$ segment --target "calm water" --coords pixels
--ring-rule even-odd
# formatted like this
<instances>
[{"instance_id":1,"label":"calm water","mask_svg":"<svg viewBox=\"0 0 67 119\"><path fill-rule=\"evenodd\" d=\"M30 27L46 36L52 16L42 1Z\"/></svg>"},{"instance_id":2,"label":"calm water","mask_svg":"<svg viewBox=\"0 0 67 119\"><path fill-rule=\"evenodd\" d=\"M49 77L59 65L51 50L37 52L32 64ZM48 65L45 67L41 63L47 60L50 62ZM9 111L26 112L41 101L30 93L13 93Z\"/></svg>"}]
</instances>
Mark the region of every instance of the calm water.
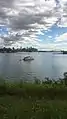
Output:
<instances>
[{"instance_id":1,"label":"calm water","mask_svg":"<svg viewBox=\"0 0 67 119\"><path fill-rule=\"evenodd\" d=\"M44 53L10 53L12 54L4 53L0 53L0 76L6 78L6 79L10 79L13 80L11 79L17 80L21 79L28 80L32 80L36 77L43 80L46 77L48 77L56 79L59 77L63 77L63 73L67 71L67 55L60 54ZM21 57L21 59L23 59L25 55L26 56L29 55L33 56L35 60L34 60L30 62L19 61Z\"/></svg>"}]
</instances>

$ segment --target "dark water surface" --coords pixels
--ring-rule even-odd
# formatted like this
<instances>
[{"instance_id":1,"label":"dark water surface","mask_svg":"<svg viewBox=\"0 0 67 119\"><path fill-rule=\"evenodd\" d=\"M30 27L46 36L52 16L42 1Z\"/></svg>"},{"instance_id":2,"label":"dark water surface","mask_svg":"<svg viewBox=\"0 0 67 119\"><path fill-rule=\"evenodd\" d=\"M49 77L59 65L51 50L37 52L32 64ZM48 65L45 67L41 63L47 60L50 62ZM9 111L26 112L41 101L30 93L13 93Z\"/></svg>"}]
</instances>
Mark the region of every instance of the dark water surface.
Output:
<instances>
[{"instance_id":1,"label":"dark water surface","mask_svg":"<svg viewBox=\"0 0 67 119\"><path fill-rule=\"evenodd\" d=\"M26 80L33 80L36 76L38 79L42 79L42 80L46 77L48 77L56 79L59 77L63 77L63 73L67 71L67 55L60 54L46 53L38 53L34 52L36 53L0 53L0 76L5 78L7 79L9 79L13 80L11 79L17 80L21 79ZM35 60L34 60L30 62L19 61L19 60L24 58L24 56L26 56L29 55L33 56Z\"/></svg>"}]
</instances>

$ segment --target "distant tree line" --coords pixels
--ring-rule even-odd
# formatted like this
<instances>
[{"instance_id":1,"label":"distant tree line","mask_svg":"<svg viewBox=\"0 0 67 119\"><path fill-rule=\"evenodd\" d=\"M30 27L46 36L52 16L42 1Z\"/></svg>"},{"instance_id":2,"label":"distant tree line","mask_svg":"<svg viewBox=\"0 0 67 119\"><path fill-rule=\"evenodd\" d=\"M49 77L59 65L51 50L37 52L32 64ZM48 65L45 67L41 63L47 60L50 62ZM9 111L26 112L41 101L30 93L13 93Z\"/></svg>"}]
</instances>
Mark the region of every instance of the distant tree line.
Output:
<instances>
[{"instance_id":1,"label":"distant tree line","mask_svg":"<svg viewBox=\"0 0 67 119\"><path fill-rule=\"evenodd\" d=\"M63 54L67 54L67 51L63 51Z\"/></svg>"},{"instance_id":2,"label":"distant tree line","mask_svg":"<svg viewBox=\"0 0 67 119\"><path fill-rule=\"evenodd\" d=\"M16 48L16 50L13 46L13 48L9 48L3 47L4 48L0 48L0 52L3 53L9 53L22 52L37 52L39 50L37 49L32 47L28 48L29 47L25 48Z\"/></svg>"}]
</instances>

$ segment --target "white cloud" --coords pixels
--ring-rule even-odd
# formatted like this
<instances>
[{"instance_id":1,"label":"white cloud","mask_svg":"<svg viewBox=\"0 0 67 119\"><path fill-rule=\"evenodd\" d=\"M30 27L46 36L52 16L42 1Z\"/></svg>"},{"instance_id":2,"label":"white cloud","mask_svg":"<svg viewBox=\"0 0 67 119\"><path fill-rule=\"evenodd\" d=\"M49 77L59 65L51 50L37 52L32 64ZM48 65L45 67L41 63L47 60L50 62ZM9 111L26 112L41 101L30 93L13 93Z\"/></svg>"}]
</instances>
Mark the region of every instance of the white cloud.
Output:
<instances>
[{"instance_id":1,"label":"white cloud","mask_svg":"<svg viewBox=\"0 0 67 119\"><path fill-rule=\"evenodd\" d=\"M55 42L67 42L67 33L65 33L61 34L61 35L56 37L55 40L56 38Z\"/></svg>"},{"instance_id":2,"label":"white cloud","mask_svg":"<svg viewBox=\"0 0 67 119\"><path fill-rule=\"evenodd\" d=\"M60 15L60 19L58 23L58 26L61 27L67 27L67 0L59 0L61 13Z\"/></svg>"},{"instance_id":3,"label":"white cloud","mask_svg":"<svg viewBox=\"0 0 67 119\"><path fill-rule=\"evenodd\" d=\"M52 38L52 36L48 36L48 38Z\"/></svg>"},{"instance_id":4,"label":"white cloud","mask_svg":"<svg viewBox=\"0 0 67 119\"><path fill-rule=\"evenodd\" d=\"M52 49L56 47L57 48L61 45L56 42L60 42L66 40L67 34L67 33L61 35L56 37L56 39L55 43L50 43L48 44L42 43L40 39L38 39L37 35L43 35L45 34L41 31L44 30L46 31L44 32L50 31L50 28L55 24L59 26L57 27L67 27L67 0L35 0L0 0L0 25L5 25L9 28L9 32L8 36L4 36L2 37L0 36L3 42L3 43L0 42L2 45L7 46L16 46L14 47L20 46L24 47L29 46L35 46L42 49L47 48ZM50 38L52 38L52 36L47 36Z\"/></svg>"}]
</instances>

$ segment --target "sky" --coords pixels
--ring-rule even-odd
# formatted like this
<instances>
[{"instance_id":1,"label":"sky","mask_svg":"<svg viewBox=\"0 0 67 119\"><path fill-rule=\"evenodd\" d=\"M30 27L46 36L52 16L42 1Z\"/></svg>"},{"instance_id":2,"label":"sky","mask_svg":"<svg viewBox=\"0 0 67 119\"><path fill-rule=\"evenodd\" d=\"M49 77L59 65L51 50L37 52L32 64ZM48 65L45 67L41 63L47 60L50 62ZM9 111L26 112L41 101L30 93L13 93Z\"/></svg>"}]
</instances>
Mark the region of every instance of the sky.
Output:
<instances>
[{"instance_id":1,"label":"sky","mask_svg":"<svg viewBox=\"0 0 67 119\"><path fill-rule=\"evenodd\" d=\"M67 0L0 0L0 48L3 47L16 47L14 48L23 47L31 47L31 46L39 49L40 50L67 50Z\"/></svg>"}]
</instances>

